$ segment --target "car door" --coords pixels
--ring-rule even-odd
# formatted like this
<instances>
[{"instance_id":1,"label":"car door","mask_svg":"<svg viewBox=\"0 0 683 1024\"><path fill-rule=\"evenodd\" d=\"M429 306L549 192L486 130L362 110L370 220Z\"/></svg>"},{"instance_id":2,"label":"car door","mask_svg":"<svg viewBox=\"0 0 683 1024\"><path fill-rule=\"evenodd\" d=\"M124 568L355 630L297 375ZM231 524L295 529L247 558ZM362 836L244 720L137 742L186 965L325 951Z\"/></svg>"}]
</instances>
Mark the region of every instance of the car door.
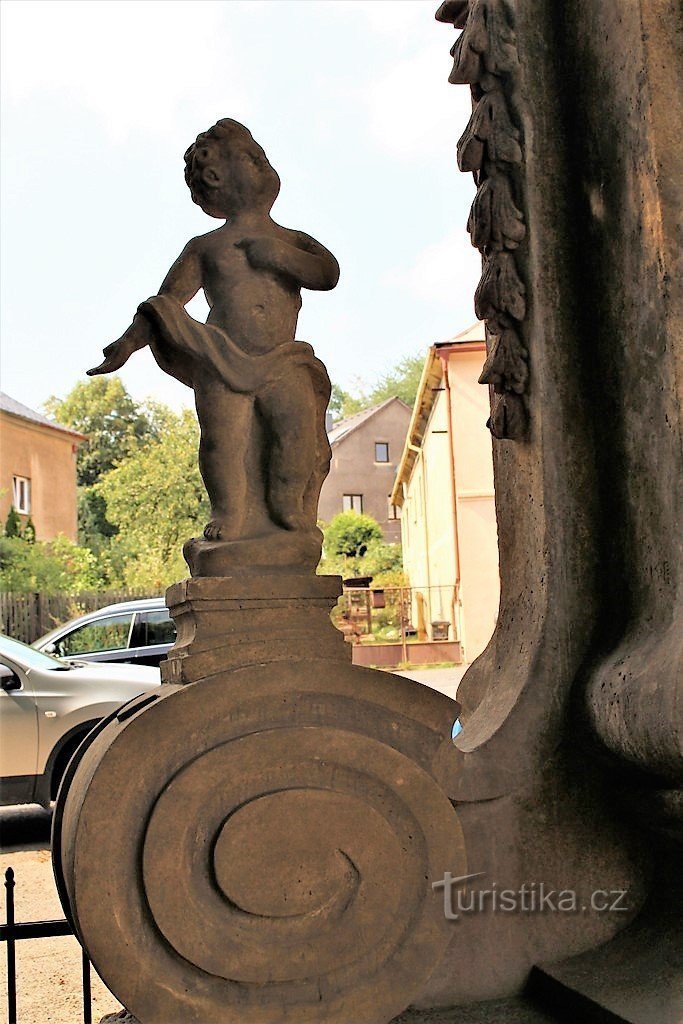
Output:
<instances>
[{"instance_id":1,"label":"car door","mask_svg":"<svg viewBox=\"0 0 683 1024\"><path fill-rule=\"evenodd\" d=\"M131 652L136 664L142 664L158 666L161 660L166 657L169 650L176 638L176 628L167 608L145 610L137 613L131 639Z\"/></svg>"},{"instance_id":2,"label":"car door","mask_svg":"<svg viewBox=\"0 0 683 1024\"><path fill-rule=\"evenodd\" d=\"M78 626L63 635L54 642L54 653L60 658L74 658L85 657L88 661L121 662L130 662L134 660L130 647L130 642L133 620L133 612L122 612L99 617Z\"/></svg>"},{"instance_id":3,"label":"car door","mask_svg":"<svg viewBox=\"0 0 683 1024\"><path fill-rule=\"evenodd\" d=\"M38 741L37 709L35 697L29 675L25 670L13 661L0 656L0 666L13 674L19 684L18 689L0 688L0 802L4 804L30 802L33 798L37 771Z\"/></svg>"}]
</instances>

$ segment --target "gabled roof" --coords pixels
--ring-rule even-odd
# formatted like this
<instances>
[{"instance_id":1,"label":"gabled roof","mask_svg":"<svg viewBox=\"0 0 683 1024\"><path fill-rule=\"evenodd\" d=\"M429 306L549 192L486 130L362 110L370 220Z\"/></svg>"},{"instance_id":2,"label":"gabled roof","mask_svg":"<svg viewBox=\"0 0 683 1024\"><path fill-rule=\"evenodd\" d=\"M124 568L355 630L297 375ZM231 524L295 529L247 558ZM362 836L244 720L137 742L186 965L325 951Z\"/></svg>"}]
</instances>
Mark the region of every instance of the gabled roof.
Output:
<instances>
[{"instance_id":1,"label":"gabled roof","mask_svg":"<svg viewBox=\"0 0 683 1024\"><path fill-rule=\"evenodd\" d=\"M423 441L426 428L443 379L442 355L448 358L450 353L456 353L461 345L460 354L479 350L485 346L485 322L478 321L470 327L457 334L452 338L432 345L427 353L400 463L398 467L390 500L392 504L401 506L403 502L402 483L410 478L417 455Z\"/></svg>"},{"instance_id":2,"label":"gabled roof","mask_svg":"<svg viewBox=\"0 0 683 1024\"><path fill-rule=\"evenodd\" d=\"M14 416L69 435L80 440L87 440L86 436L74 430L57 423L51 420L42 414L19 402L3 392L0 392L0 411L7 413Z\"/></svg>"},{"instance_id":3,"label":"gabled roof","mask_svg":"<svg viewBox=\"0 0 683 1024\"><path fill-rule=\"evenodd\" d=\"M397 402L409 412L411 408L397 396L394 396L377 405L361 411L334 424L328 432L328 438L331 445L334 445L364 424L375 415L390 404Z\"/></svg>"},{"instance_id":4,"label":"gabled roof","mask_svg":"<svg viewBox=\"0 0 683 1024\"><path fill-rule=\"evenodd\" d=\"M437 348L444 346L463 344L467 344L473 342L485 342L485 323L482 321L476 321L473 325L445 341L436 343Z\"/></svg>"}]
</instances>

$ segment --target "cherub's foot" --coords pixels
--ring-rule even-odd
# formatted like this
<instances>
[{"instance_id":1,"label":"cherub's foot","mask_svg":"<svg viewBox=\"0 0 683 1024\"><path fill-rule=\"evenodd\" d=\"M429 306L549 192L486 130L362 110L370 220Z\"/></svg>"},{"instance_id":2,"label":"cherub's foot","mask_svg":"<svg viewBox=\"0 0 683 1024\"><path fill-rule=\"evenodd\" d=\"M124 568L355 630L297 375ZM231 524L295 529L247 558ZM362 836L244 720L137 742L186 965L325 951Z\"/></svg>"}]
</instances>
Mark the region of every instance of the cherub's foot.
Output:
<instances>
[{"instance_id":1,"label":"cherub's foot","mask_svg":"<svg viewBox=\"0 0 683 1024\"><path fill-rule=\"evenodd\" d=\"M309 525L309 520L302 509L282 513L277 516L280 523L285 529L293 531L305 530Z\"/></svg>"},{"instance_id":2,"label":"cherub's foot","mask_svg":"<svg viewBox=\"0 0 683 1024\"><path fill-rule=\"evenodd\" d=\"M223 517L216 517L209 521L204 530L204 536L206 540L214 541L219 540L233 540L238 539L240 531L239 523L227 516Z\"/></svg>"}]
</instances>

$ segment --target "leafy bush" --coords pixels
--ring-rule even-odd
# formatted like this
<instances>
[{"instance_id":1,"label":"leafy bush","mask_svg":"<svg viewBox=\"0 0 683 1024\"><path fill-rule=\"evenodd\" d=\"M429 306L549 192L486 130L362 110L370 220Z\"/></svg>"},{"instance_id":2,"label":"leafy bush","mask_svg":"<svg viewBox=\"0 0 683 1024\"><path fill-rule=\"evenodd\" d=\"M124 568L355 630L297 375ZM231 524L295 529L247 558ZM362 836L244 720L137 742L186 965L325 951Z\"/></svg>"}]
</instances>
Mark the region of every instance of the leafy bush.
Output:
<instances>
[{"instance_id":1,"label":"leafy bush","mask_svg":"<svg viewBox=\"0 0 683 1024\"><path fill-rule=\"evenodd\" d=\"M365 555L371 542L382 542L383 535L379 524L369 515L352 511L340 512L334 517L324 531L324 547L326 554L356 558L361 557Z\"/></svg>"},{"instance_id":2,"label":"leafy bush","mask_svg":"<svg viewBox=\"0 0 683 1024\"><path fill-rule=\"evenodd\" d=\"M0 537L0 587L1 591L54 593L61 591L73 591L97 589L104 583L96 556L90 551L75 544L61 535L51 542L33 542L11 536Z\"/></svg>"},{"instance_id":3,"label":"leafy bush","mask_svg":"<svg viewBox=\"0 0 683 1024\"><path fill-rule=\"evenodd\" d=\"M391 588L408 587L409 583L407 575L403 569L388 569L372 573L372 587L376 589L379 588Z\"/></svg>"},{"instance_id":4,"label":"leafy bush","mask_svg":"<svg viewBox=\"0 0 683 1024\"><path fill-rule=\"evenodd\" d=\"M367 550L363 558L363 563L366 569L363 575L370 575L374 578L391 572L402 571L403 565L401 544L389 544L381 540L373 540L368 545Z\"/></svg>"},{"instance_id":5,"label":"leafy bush","mask_svg":"<svg viewBox=\"0 0 683 1024\"><path fill-rule=\"evenodd\" d=\"M30 515L25 524L22 534L22 539L31 545L36 542L36 532L34 523Z\"/></svg>"},{"instance_id":6,"label":"leafy bush","mask_svg":"<svg viewBox=\"0 0 683 1024\"><path fill-rule=\"evenodd\" d=\"M385 543L379 524L369 515L350 511L340 513L326 526L322 524L324 536L323 558L318 569L319 574L340 575L345 579L357 577L372 577L374 586L405 586L406 582L402 567L402 550L399 544Z\"/></svg>"}]
</instances>

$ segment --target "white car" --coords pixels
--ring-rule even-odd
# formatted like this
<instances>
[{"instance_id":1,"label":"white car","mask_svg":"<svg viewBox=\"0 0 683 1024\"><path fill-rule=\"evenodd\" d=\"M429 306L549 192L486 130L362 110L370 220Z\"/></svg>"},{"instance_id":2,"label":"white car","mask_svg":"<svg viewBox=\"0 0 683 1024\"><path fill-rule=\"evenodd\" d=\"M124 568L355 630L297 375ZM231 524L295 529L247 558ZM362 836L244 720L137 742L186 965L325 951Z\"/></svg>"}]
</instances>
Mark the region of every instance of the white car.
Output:
<instances>
[{"instance_id":1,"label":"white car","mask_svg":"<svg viewBox=\"0 0 683 1024\"><path fill-rule=\"evenodd\" d=\"M0 636L0 804L38 803L46 807L56 798L58 787L68 763L78 746L97 723L140 694L155 690L160 684L159 668L143 665L90 663L60 660L8 637Z\"/></svg>"}]
</instances>

